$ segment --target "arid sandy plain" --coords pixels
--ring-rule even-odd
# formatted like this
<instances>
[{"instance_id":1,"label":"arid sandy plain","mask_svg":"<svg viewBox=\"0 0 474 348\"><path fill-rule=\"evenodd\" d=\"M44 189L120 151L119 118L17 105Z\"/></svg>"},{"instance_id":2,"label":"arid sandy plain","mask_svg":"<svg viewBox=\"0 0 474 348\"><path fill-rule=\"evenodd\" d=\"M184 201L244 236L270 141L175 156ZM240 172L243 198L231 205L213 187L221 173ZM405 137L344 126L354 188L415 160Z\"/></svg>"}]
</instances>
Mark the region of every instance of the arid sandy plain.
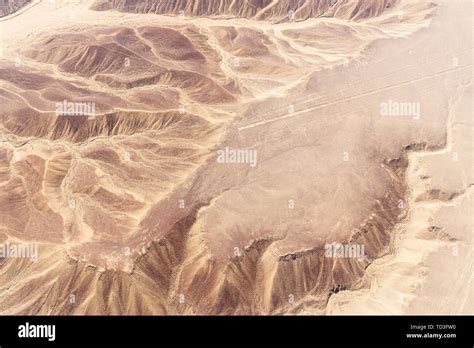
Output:
<instances>
[{"instance_id":1,"label":"arid sandy plain","mask_svg":"<svg viewBox=\"0 0 474 348\"><path fill-rule=\"evenodd\" d=\"M157 314L256 315L279 314L474 314L472 283L473 239L473 0L214 0L200 1L134 0L34 0L17 11L3 11L0 24L0 314Z\"/></svg>"}]
</instances>

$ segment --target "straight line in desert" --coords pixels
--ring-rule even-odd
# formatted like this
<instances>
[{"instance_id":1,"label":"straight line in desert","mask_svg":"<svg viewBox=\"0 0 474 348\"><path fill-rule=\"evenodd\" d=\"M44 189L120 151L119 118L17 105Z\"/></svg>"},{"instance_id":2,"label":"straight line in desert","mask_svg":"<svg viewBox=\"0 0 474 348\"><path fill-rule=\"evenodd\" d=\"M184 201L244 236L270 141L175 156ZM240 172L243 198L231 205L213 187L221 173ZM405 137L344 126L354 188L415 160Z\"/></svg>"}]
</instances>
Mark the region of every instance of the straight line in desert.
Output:
<instances>
[{"instance_id":1,"label":"straight line in desert","mask_svg":"<svg viewBox=\"0 0 474 348\"><path fill-rule=\"evenodd\" d=\"M343 102L352 100L374 94L397 87L410 84L421 81L425 80L452 72L469 68L472 66L471 64L463 66L454 68L446 70L426 76L388 86L374 90L348 97L339 99L328 103L319 104L313 107L308 108L296 111L297 112L287 113L274 117L270 119L260 121L239 127L238 128L239 131L247 129L274 122L295 116L299 114L303 114L309 111L315 110L323 108Z\"/></svg>"}]
</instances>

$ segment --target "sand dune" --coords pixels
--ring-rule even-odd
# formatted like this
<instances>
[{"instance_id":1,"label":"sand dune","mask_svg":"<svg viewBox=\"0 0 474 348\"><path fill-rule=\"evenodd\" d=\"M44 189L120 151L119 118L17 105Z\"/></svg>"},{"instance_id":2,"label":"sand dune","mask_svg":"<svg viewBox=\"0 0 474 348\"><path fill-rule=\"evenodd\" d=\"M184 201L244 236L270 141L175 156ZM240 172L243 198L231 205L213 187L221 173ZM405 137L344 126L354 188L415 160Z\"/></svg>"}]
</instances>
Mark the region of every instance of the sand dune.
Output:
<instances>
[{"instance_id":1,"label":"sand dune","mask_svg":"<svg viewBox=\"0 0 474 348\"><path fill-rule=\"evenodd\" d=\"M133 1L115 0L111 1L99 0L91 8L95 10L109 10L113 9L125 12L146 13L214 17L236 17L260 20L268 20L276 22L282 22L292 20L303 20L320 16L333 17L356 20L376 16L391 8L398 0L376 0L372 1L352 0L335 1L325 0L306 0L302 1L290 0L277 1L269 0L247 0L240 3L230 0L220 0L208 2L191 2L183 0L175 1L167 1L139 0Z\"/></svg>"},{"instance_id":2,"label":"sand dune","mask_svg":"<svg viewBox=\"0 0 474 348\"><path fill-rule=\"evenodd\" d=\"M1 17L14 13L30 2L32 0L6 0L2 2L0 6L0 17Z\"/></svg>"}]
</instances>

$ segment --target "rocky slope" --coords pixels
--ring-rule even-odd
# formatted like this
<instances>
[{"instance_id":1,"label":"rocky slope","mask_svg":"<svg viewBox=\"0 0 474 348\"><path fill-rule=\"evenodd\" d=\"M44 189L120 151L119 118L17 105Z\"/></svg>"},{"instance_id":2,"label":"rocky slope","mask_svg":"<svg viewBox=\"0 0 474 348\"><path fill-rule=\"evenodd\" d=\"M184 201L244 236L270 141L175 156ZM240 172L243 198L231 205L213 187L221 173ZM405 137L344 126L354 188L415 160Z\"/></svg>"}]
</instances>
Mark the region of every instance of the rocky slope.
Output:
<instances>
[{"instance_id":1,"label":"rocky slope","mask_svg":"<svg viewBox=\"0 0 474 348\"><path fill-rule=\"evenodd\" d=\"M4 17L5 16L13 13L17 11L30 2L32 0L1 0L0 3L0 17Z\"/></svg>"},{"instance_id":2,"label":"rocky slope","mask_svg":"<svg viewBox=\"0 0 474 348\"><path fill-rule=\"evenodd\" d=\"M238 1L228 0L192 1L180 0L176 1L138 0L131 1L119 0L98 0L91 8L99 11L115 9L119 11L141 13L151 13L169 15L178 15L198 17L212 17L241 18L279 22L295 20L303 20L316 17L331 17L358 20L379 15L394 5L398 0L373 0L369 1L361 0L253 0Z\"/></svg>"},{"instance_id":3,"label":"rocky slope","mask_svg":"<svg viewBox=\"0 0 474 348\"><path fill-rule=\"evenodd\" d=\"M410 215L410 189L406 176L409 155L414 152L440 150L447 144L446 131L449 103L460 86L471 83L465 65L467 50L459 50L457 39L440 46L430 24L436 9L424 1L249 1L238 7L235 1L91 1L82 5L66 0L53 7L45 2L5 22L5 54L0 61L0 189L0 244L38 245L39 260L10 257L0 258L0 314L242 314L325 313L344 294L365 291L372 283L366 269L393 251L396 226ZM325 247L332 243L364 247L361 257L328 257ZM381 106L394 101L416 102L419 108L416 114L382 114ZM239 150L243 157L219 159L223 151ZM447 22L438 28L455 31L458 24ZM459 64L454 67L451 55L456 55Z\"/></svg>"}]
</instances>

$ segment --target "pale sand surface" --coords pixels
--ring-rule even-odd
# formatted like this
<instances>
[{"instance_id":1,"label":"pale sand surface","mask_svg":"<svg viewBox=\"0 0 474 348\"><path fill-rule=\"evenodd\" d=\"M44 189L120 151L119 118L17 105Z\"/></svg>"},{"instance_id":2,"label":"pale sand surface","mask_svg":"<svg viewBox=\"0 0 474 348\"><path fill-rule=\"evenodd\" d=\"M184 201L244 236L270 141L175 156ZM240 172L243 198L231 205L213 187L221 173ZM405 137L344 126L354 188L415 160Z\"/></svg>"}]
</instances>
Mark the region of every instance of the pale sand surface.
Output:
<instances>
[{"instance_id":1,"label":"pale sand surface","mask_svg":"<svg viewBox=\"0 0 474 348\"><path fill-rule=\"evenodd\" d=\"M473 97L472 80L456 88L454 96L449 100L447 146L437 151L411 153L409 157L410 164L407 170L407 179L410 190L410 213L406 220L397 226L395 238L389 254L370 265L367 270L367 276L371 286L367 289L354 292L340 293L332 297L328 304L327 313L340 314L472 314L474 310L472 282L473 248L473 147L473 114L472 103ZM453 3L442 2L439 9L439 16L432 25L443 30L443 35L450 37L456 33L464 32L459 48L453 47L453 51L445 51L455 58L466 43L470 43L470 50L465 62L472 65L472 3L466 2L464 8L457 7L458 2ZM448 31L442 23L456 21L456 30ZM472 70L466 72L472 79Z\"/></svg>"}]
</instances>

